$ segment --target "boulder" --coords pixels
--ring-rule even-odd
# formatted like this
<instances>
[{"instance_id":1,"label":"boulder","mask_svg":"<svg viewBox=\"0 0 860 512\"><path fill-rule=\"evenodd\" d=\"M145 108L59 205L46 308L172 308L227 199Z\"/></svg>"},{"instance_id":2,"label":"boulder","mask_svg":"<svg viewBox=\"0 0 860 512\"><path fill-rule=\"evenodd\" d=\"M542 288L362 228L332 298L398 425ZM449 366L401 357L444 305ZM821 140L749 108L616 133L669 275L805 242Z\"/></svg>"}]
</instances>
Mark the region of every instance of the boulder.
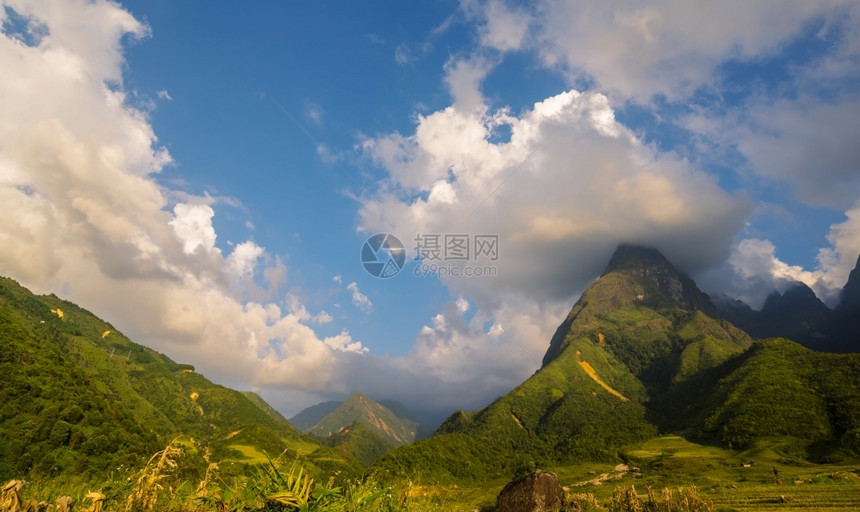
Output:
<instances>
[{"instance_id":1,"label":"boulder","mask_svg":"<svg viewBox=\"0 0 860 512\"><path fill-rule=\"evenodd\" d=\"M557 476L553 473L538 470L516 479L506 485L497 498L496 512L559 512L563 506L564 498L564 490L560 484Z\"/></svg>"}]
</instances>

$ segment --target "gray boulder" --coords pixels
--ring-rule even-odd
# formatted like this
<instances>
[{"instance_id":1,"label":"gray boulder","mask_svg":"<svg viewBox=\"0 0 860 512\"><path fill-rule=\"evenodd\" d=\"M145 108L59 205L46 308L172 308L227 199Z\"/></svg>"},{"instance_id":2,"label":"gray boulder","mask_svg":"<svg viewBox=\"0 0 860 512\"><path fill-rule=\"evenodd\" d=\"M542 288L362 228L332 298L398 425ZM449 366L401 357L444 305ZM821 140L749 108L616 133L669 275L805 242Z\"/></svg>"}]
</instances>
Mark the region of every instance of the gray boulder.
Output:
<instances>
[{"instance_id":1,"label":"gray boulder","mask_svg":"<svg viewBox=\"0 0 860 512\"><path fill-rule=\"evenodd\" d=\"M555 473L539 471L537 471L518 478L506 485L497 498L496 512L559 512L563 506L564 498L564 492Z\"/></svg>"}]
</instances>

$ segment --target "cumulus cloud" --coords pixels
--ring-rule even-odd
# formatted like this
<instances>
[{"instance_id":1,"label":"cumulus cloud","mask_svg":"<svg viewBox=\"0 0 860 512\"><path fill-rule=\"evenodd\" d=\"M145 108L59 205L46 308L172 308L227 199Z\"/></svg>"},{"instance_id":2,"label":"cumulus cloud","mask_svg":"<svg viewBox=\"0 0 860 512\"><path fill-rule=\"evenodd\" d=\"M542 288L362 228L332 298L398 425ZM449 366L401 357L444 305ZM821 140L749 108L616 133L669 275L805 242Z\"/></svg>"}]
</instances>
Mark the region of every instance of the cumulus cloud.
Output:
<instances>
[{"instance_id":1,"label":"cumulus cloud","mask_svg":"<svg viewBox=\"0 0 860 512\"><path fill-rule=\"evenodd\" d=\"M323 311L314 317L292 302L248 300L264 287L276 290L283 284L287 272L280 260L252 241L237 243L226 255L216 246L217 236L213 224L215 198L190 196L158 184L156 174L172 161L166 150L160 147L145 113L130 106L122 85L122 38L147 36L149 30L113 2L80 0L25 2L3 1L0 17L6 17L9 8L39 29L40 39L27 42L5 28L0 37L0 112L0 202L9 213L0 222L0 268L38 292L56 291L120 325L134 339L184 361L193 361L201 370L237 386L283 386L316 392L332 388L331 366L323 364L345 353L361 353L367 350L346 332L322 339L306 324L331 320Z\"/></svg>"},{"instance_id":2,"label":"cumulus cloud","mask_svg":"<svg viewBox=\"0 0 860 512\"><path fill-rule=\"evenodd\" d=\"M734 236L741 228L749 209L748 200L725 193L713 179L672 153L662 153L641 142L629 129L617 122L605 95L570 91L548 98L516 117L506 111L460 110L456 105L418 119L414 135L389 134L365 142L365 151L391 175L375 197L365 200L360 211L363 228L369 231L392 229L407 241L422 233L462 233L499 235L498 277L445 280L453 292L472 299L482 306L497 303L499 297L522 294L539 301L569 299L598 274L618 243L626 241L655 245L686 270L695 270L719 263L727 256ZM491 142L490 134L497 123L510 125L510 142Z\"/></svg>"}]
</instances>

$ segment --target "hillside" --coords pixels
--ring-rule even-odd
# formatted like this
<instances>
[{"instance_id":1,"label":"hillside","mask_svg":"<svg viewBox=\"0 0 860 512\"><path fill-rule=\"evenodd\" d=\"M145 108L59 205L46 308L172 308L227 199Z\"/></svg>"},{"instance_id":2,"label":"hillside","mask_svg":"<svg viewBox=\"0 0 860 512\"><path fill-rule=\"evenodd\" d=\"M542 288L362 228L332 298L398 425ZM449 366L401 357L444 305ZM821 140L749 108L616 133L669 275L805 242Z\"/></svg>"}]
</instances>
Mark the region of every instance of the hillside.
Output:
<instances>
[{"instance_id":1,"label":"hillside","mask_svg":"<svg viewBox=\"0 0 860 512\"><path fill-rule=\"evenodd\" d=\"M365 466L370 466L386 453L397 446L390 441L382 438L362 422L356 421L321 439L322 443L335 449L344 457L352 456Z\"/></svg>"},{"instance_id":2,"label":"hillside","mask_svg":"<svg viewBox=\"0 0 860 512\"><path fill-rule=\"evenodd\" d=\"M342 429L357 422L366 426L368 430L390 445L395 446L407 444L415 440L418 423L409 419L398 417L393 411L365 396L359 393L355 393L324 417L315 425L307 431L313 434L325 438L333 435Z\"/></svg>"},{"instance_id":3,"label":"hillside","mask_svg":"<svg viewBox=\"0 0 860 512\"><path fill-rule=\"evenodd\" d=\"M116 468L138 468L156 451L178 436L182 436L188 452L185 458L191 464L206 454L226 471L241 472L248 463L265 461L265 454L276 456L287 449L302 450L310 467L319 471L340 470L353 474L360 470L356 461L338 456L332 449L321 447L310 437L299 432L256 395L246 395L215 384L185 365L129 340L113 326L76 305L53 296L36 296L9 278L0 278L0 372L5 378L0 394L0 479L32 475L101 478Z\"/></svg>"},{"instance_id":4,"label":"hillside","mask_svg":"<svg viewBox=\"0 0 860 512\"><path fill-rule=\"evenodd\" d=\"M813 442L825 457L849 451L860 405L849 388L860 376L855 356L816 354L788 341L754 345L747 334L716 315L716 308L692 280L677 271L657 250L633 246L620 246L603 275L584 292L553 337L541 367L532 377L479 412L455 412L438 430L434 437L395 450L381 459L376 468L382 474L450 481L509 475L537 466L593 461L616 461L622 448L654 436L657 432L678 430L728 446L746 446L761 435L792 436L800 447L800 458L807 457L806 446ZM769 403L769 394L785 380L789 382L774 395L785 399L783 407ZM803 355L789 358L795 371L779 364L780 357L797 350ZM830 367L833 385L823 385L822 375Z\"/></svg>"}]
</instances>

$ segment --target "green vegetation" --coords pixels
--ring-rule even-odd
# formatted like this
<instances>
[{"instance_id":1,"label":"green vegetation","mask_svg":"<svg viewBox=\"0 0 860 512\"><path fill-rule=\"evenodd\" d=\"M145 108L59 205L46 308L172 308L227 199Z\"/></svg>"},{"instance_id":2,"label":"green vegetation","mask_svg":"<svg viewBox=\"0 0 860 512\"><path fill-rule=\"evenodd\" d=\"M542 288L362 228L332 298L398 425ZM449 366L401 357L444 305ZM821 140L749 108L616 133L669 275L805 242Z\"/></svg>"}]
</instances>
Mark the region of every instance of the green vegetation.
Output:
<instances>
[{"instance_id":1,"label":"green vegetation","mask_svg":"<svg viewBox=\"0 0 860 512\"><path fill-rule=\"evenodd\" d=\"M724 320L712 318L709 300L656 253L644 254L649 266L638 265L634 252L613 259L608 271L584 293L554 337L540 371L480 411L455 411L432 437L394 448L415 438L417 425L361 395L303 413L326 441L298 432L256 394L236 392L213 384L187 366L132 342L91 314L54 296L36 297L7 278L0 281L0 371L5 378L0 397L0 478L30 479L26 488L18 479L4 487L0 512L20 510L27 499L55 499L67 494L79 510L334 510L491 510L499 491L511 478L539 468L555 472L566 487L569 509L603 511L860 510L860 355L817 354L783 338L756 342ZM154 458L146 456L167 444Z\"/></svg>"},{"instance_id":2,"label":"green vegetation","mask_svg":"<svg viewBox=\"0 0 860 512\"><path fill-rule=\"evenodd\" d=\"M257 452L275 455L300 445L305 462L314 473L341 471L344 475L359 475L362 469L359 463L315 442L312 437L301 434L257 396L250 397L214 384L195 372L191 366L179 364L158 353L128 340L112 326L73 304L52 296L37 297L10 279L0 278L0 373L5 381L0 389L0 479L21 478L55 478L61 481L102 481L109 474L123 474L145 462L147 456L180 434L194 440L199 449L190 450L186 457L190 477L202 457L221 464L225 472L243 473L253 461L233 447L246 445Z\"/></svg>"},{"instance_id":3,"label":"green vegetation","mask_svg":"<svg viewBox=\"0 0 860 512\"><path fill-rule=\"evenodd\" d=\"M628 464L588 463L551 467L565 487L568 509L600 512L687 511L836 511L860 509L860 477L856 466L788 464L778 455L781 443L778 439L760 441L753 449L741 452L694 444L678 436L665 436L640 443L623 452ZM417 484L404 479L383 484L371 477L351 480L338 484L332 480L313 478L299 459L283 457L255 464L247 476L226 476L216 464L203 464L195 471L203 476L191 478L179 471L189 453L188 442L175 442L155 455L141 469L111 480L98 487L71 489L48 480L7 486L1 503L16 501L22 506L17 509L0 505L0 512L23 510L29 500L51 502L67 495L73 510L90 510L95 497L104 511L216 511L277 510L356 511L491 510L506 480L496 479L460 484Z\"/></svg>"},{"instance_id":4,"label":"green vegetation","mask_svg":"<svg viewBox=\"0 0 860 512\"><path fill-rule=\"evenodd\" d=\"M363 423L356 421L351 424L342 428L327 438L322 439L323 443L335 449L345 457L352 456L365 466L370 466L386 453L393 449L395 445L377 435Z\"/></svg>"}]
</instances>

